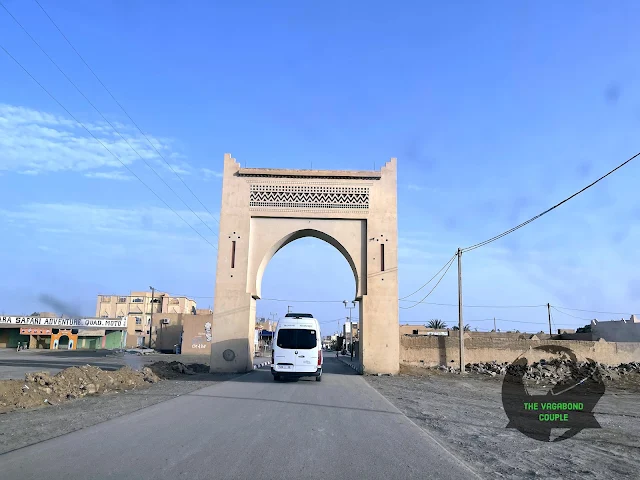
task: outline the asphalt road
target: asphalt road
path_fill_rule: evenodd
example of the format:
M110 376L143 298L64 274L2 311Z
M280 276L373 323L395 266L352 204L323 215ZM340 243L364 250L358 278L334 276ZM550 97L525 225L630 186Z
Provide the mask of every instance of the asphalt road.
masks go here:
M88 364L99 367L105 370L116 370L125 365L138 369L146 364L162 360L169 362L176 360L185 363L209 363L209 356L159 354L143 355L119 354L106 350L89 351L85 350L74 350L70 351L58 350L27 350L18 352L14 349L0 349L0 380L11 379L23 379L25 373L47 371L53 375L66 368L73 366L80 366ZM257 364L270 360L270 358L262 357L256 357L253 364Z
M350 368L332 358L327 358L322 383L311 379L274 383L268 368L264 368L81 430L1 455L2 478L12 480L51 478L53 472L65 479L108 478L121 479L270 479L324 479L328 477L354 479L467 479L475 477L474 473L406 417Z

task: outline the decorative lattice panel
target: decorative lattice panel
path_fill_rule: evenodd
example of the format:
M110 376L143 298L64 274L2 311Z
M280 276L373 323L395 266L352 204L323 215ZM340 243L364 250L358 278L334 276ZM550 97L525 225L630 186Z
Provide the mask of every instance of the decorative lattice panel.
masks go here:
M252 185L250 193L250 207L304 208L325 209L368 209L369 203L369 187L328 186L292 185Z

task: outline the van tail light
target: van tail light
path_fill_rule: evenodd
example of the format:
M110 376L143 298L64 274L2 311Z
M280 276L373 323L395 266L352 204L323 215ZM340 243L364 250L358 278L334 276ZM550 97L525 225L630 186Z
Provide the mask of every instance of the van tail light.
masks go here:
M274 352L272 348L271 359L271 363L273 366L274 362Z
M318 352L318 361L317 365L320 366L322 365L322 350L319 349Z

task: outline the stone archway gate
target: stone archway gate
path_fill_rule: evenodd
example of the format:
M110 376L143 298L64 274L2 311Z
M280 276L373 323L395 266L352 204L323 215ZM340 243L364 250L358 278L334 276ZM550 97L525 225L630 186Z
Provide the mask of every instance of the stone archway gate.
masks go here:
M252 369L256 306L256 300L260 300L262 276L269 261L278 250L294 240L308 236L319 238L334 246L344 255L353 272L359 309L360 339L359 362L364 373L397 373L399 369L398 281L397 260L397 175L396 158L392 159L378 171L289 170L285 169L242 168L230 154L225 154L224 163L212 334L211 372L244 372Z

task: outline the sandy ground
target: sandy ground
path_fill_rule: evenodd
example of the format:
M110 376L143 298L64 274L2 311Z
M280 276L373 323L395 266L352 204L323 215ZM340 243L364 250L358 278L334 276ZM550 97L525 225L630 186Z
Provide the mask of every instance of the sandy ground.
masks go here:
M573 438L554 443L542 442L531 439L514 429L505 429L508 421L502 406L501 393L501 378L469 374L463 378L458 375L416 368L403 368L401 375L393 377L366 376L367 381L390 400L400 410L453 453L464 461L483 478L530 479L635 479L640 478L640 392L637 381L623 390L608 384L607 391L594 410L602 429L585 429Z

